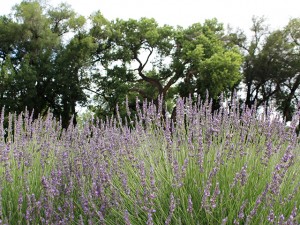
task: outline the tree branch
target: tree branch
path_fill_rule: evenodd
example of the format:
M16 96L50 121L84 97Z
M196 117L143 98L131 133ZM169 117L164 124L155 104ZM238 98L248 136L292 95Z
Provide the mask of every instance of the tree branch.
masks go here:
M159 94L161 94L163 90L163 88L160 82L156 79L149 77L148 78L145 74L144 76L143 70L152 53L152 51L150 51L150 52L144 65L138 57L137 52L138 51L133 51L133 59L134 59L139 63L139 67L137 69L139 76L145 81L149 83L150 83L156 87L158 88Z
M98 95L102 95L102 94L91 89L86 87L82 88L86 90L87 90L93 93Z

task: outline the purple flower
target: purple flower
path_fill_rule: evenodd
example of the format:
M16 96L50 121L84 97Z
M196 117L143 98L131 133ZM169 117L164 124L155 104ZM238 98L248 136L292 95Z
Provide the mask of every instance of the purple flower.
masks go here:
M170 199L169 214L165 222L165 225L169 225L171 222L173 215L173 214L175 210L176 205L175 200L173 193L171 193Z
M278 225L281 225L286 224L284 223L285 219L285 218L283 214L282 214L279 216Z
M188 200L188 206L187 211L190 213L194 212L193 211L193 204L192 199L190 194L189 193Z
M228 220L227 216L226 218L222 219L222 221L221 225L226 225L226 224Z
M273 210L271 209L268 216L268 221L272 223L275 221L276 217Z
M146 225L153 225L154 223L153 222L152 213L150 212L148 212L147 216L147 220Z
M248 202L246 199L241 206L239 211L238 218L240 219L244 219L245 216L244 211Z
M131 223L129 219L129 214L127 210L125 210L124 213L124 219L125 225L131 225Z

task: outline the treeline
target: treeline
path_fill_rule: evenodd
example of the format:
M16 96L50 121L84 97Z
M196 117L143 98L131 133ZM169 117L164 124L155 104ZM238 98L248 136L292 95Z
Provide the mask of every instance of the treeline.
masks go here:
M126 114L126 103L134 111L136 107L136 97L157 103L160 95L164 96L163 103L171 115L174 111L175 100L178 96L195 98L199 95L205 98L207 92L213 101L213 110L219 107L219 97L222 92L229 100L235 90L241 90L241 100L247 107L256 107L274 105L286 120L290 120L298 106L300 77L300 18L292 19L283 29L270 31L263 18L254 18L250 36L243 31L225 29L223 24L214 19L207 20L203 23L197 23L185 28L166 25L161 26L153 19L146 18L125 20L119 19L109 21L99 11L86 18L77 14L67 4L51 7L43 5L38 1L27 0L14 7L10 15L0 15L0 108L5 106L5 110L11 112L22 112L26 107L30 111L34 110L34 116L43 115L49 111L62 120L63 127L67 126L73 114L76 124L76 107L86 106L97 115L103 117L116 113L116 104L122 116Z

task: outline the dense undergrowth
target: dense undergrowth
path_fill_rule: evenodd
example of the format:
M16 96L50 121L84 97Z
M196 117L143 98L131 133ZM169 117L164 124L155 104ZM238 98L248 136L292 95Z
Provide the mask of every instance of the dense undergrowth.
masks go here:
M129 114L124 122L118 117L100 121L93 119L86 121L82 127L70 125L67 130L62 130L59 122L49 113L47 117L33 121L28 112L18 115L8 115L10 125L4 130L4 116L2 111L0 125L0 218L2 224L133 224L255 224L300 224L299 208L300 200L299 145L295 131L299 118L296 114L289 128L276 118L247 109L240 113L236 105L222 107L217 114L211 115L211 104L207 101L194 104L188 99L179 99L177 103L176 124L162 116L162 106L145 102L135 117Z

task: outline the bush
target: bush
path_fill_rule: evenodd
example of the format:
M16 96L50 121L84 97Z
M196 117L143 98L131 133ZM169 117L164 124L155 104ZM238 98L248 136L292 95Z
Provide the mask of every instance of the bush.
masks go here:
M4 113L1 114L0 129L0 185L1 189L0 216L2 223L15 224L186 224L299 224L300 220L298 209L300 200L299 146L295 130L298 119L297 114L287 130L284 123L265 114L259 115L254 110L246 109L240 114L238 105L222 106L218 112L211 114L211 104L207 101L193 104L190 99L178 99L176 110L176 124L161 115L161 106L145 103L134 118L127 117L123 122L120 117L100 121L95 119L88 121L79 129L71 124L67 130L62 130L60 122L56 121L51 114L33 121L28 112L18 115L9 115L9 126L4 130Z

